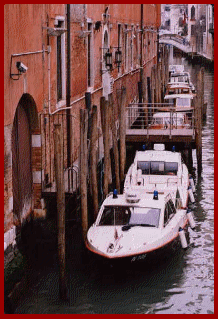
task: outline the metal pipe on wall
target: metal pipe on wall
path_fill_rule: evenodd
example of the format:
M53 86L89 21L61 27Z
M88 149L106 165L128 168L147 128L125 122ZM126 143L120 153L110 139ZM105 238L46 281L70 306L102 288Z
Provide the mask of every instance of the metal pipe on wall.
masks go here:
M71 88L71 69L70 65L71 59L71 54L70 49L71 51L70 42L70 38L71 34L70 29L70 4L67 4L67 67L66 86L66 103L67 111L66 109L67 115L66 119L67 123L67 166L70 167L71 165L71 123L70 108Z

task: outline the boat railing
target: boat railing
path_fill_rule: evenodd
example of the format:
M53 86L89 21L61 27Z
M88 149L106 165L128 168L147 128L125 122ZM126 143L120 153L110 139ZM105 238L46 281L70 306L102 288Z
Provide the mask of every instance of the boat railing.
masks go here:
M171 103L132 103L127 107L126 118L126 130L147 130L147 135L151 134L158 130L160 130L163 134L167 134L171 135L175 130L181 129L185 130L189 129L194 131L194 109L189 107L183 107L177 108Z
M162 175L140 175L142 176L138 179L136 176L135 178L131 175L127 175L125 181L124 187L133 186L142 186L142 187L151 185L153 186L158 185L162 185L167 184L167 188L168 187L173 184L176 185L177 185L179 181L182 181L182 179L175 175L174 176Z

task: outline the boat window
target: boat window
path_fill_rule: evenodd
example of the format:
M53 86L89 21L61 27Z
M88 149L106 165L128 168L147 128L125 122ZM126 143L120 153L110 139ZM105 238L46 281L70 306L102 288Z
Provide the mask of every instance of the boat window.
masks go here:
M165 119L164 117L164 124L166 125L170 124L170 117L166 117Z
M163 124L163 119L161 118L155 118L155 124Z
M149 174L150 174L150 162L148 161L146 162L142 161L138 161L137 164L137 170L140 169L142 170L142 174L146 175Z
M129 221L131 213L130 211L130 207L122 206L105 206L104 209L103 213L100 220L99 225L103 226L118 225L126 225Z
M174 118L173 120L173 124L176 125L180 125L184 124L184 119L182 118Z
M149 225L154 227L158 227L159 226L159 222L160 214L161 210L156 208L135 207L134 207L133 210L133 212L131 216L129 221L129 225Z
M167 174L171 173L175 175L177 174L178 168L178 163L176 162L165 162L165 174Z
M178 98L177 101L177 106L179 107L188 106L189 108L190 104L190 99L188 98Z
M166 203L166 204L164 212L164 226L166 226L171 219L176 213L176 210L174 205L171 199Z
M164 162L151 162L150 170L150 174L158 175L163 174L164 174Z
M142 170L142 174L145 175L166 175L171 174L176 175L178 170L178 163L176 162L154 162L146 161L148 162L138 161L137 164L137 170L140 169Z

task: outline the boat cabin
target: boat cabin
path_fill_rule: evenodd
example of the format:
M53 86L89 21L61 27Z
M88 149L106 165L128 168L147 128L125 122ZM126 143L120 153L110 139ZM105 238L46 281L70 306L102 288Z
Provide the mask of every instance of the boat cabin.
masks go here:
M158 112L153 115L151 125L150 123L149 128L156 129L164 129L171 128L169 129L186 128L190 128L190 125L187 118L186 113L178 112L180 113L174 112L175 113L165 112Z
M165 102L169 104L173 107L175 107L177 111L181 111L185 109L193 109L194 105L194 98L193 94L183 94L185 95L178 94L174 94L172 95L165 95L164 100Z
M168 83L166 90L166 95L184 94L192 94L191 88L190 88L189 84L185 83Z
M123 195L119 195L116 199L111 195L105 200L102 206L96 221L95 226L123 226L121 231L126 231L135 226L140 226L158 228L162 228L166 226L169 221L176 213L176 208L170 195L171 194L160 194L156 193L156 199L154 193L149 195L145 198L144 196L138 197L137 201L129 200L129 195L131 198L131 194L127 193Z

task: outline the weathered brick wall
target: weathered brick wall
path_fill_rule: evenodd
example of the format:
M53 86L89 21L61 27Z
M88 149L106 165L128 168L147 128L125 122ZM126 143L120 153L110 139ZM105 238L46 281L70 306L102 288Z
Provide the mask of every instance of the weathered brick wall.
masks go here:
M48 115L48 106L50 101L50 108L51 112L57 111L57 74L56 37L47 37L47 30L42 27L54 27L55 16L65 17L65 28L66 26L66 4L6 4L4 8L5 15L4 20L5 47L4 54L5 74L4 91L4 122L5 128L4 141L5 145L4 154L4 222L5 234L9 233L15 222L13 215L12 155L11 150L11 138L14 116L18 104L23 94L28 93L35 102L38 114L43 113ZM118 23L122 24L121 35L123 62L119 71L116 67L110 74L114 80L113 89L113 96L116 109L116 120L118 115L117 91L124 86L127 92L127 105L138 96L138 83L140 79L139 66L139 49L137 41L137 28L140 28L140 4L71 4L71 78L72 152L71 157L73 163L78 162L80 142L80 109L85 107L85 93L88 89L87 68L87 37L79 37L80 30L87 30L87 21L91 21L94 27L96 21L102 21L99 31L93 31L93 71L93 86L91 94L92 103L98 106L98 116L99 138L101 136L100 99L103 93L102 87L103 27L107 24L111 49L113 53L113 62L116 48L118 44ZM32 143L31 152L33 183L33 209L38 212L42 207L41 198L41 184L45 179L46 174L49 173L49 181L54 182L54 165L53 126L49 127L43 119L41 123L42 130L35 129L31 131L31 139ZM143 60L144 66L144 78L150 75L152 66L155 62L156 50L156 34L147 32L144 36ZM48 45L52 48L49 57L47 52L43 54L29 55L13 58L12 72L16 72L15 61L21 61L29 67L26 75L21 77L18 81L13 81L10 77L10 70L11 54L42 50L43 46L47 51ZM159 24L160 13L157 5L144 4L144 25L156 29ZM131 38L131 32L128 33L128 42L133 44L133 64L128 66L126 71L124 67L124 28L126 24L130 29L133 25L135 37ZM109 22L103 21L103 14L107 5L109 9ZM50 79L50 92L49 83L48 56L51 60ZM66 146L66 121L63 127L65 135L64 142ZM102 153L102 142L99 142L101 149L98 153ZM13 238L12 233L5 238ZM66 165L66 148L64 156ZM59 118L54 115L54 119Z

